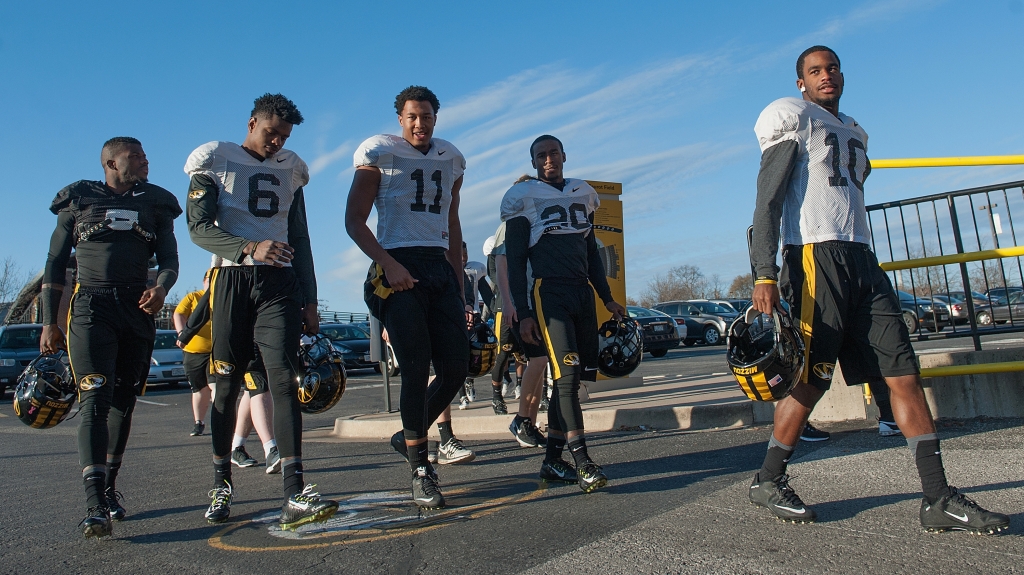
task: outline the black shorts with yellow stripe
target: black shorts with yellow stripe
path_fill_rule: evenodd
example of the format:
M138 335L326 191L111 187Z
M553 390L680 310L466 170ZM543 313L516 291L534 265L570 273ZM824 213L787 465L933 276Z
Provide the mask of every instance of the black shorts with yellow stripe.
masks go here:
M828 241L820 243L801 245L788 245L783 248L783 265L780 280L781 295L791 306L791 313L804 338L805 348L805 366L802 381L822 390L829 389L838 362L847 385L863 384L871 379L918 374L919 368L896 294L888 277L880 267L869 245L844 241Z
M550 362L554 381L577 373L582 380L593 380L596 375L599 343L594 292L588 281L558 278L534 279L532 294L532 303Z

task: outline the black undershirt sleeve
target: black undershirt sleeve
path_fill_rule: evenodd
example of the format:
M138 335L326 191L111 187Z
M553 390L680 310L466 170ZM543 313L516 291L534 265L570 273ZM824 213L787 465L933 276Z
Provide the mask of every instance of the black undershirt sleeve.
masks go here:
M480 277L477 282L477 288L483 301L486 306L490 307L494 295L492 290L485 277Z
M289 213L288 243L294 250L291 264L296 273L303 295L305 305L317 304L317 287L306 214L303 189L300 187L295 193Z
M757 192L756 207L753 219L753 230L750 251L751 263L756 277L778 278L779 268L775 263L779 245L781 218L786 194L793 169L796 164L800 144L794 141L784 141L769 148L763 153L757 181Z
M162 209L157 218L154 250L158 265L158 271L156 279L156 284L164 288L167 294L178 278L179 262L176 238L174 234L173 217L169 211Z
M610 287L607 281L605 269L598 250L596 239L596 234L592 228L586 239L588 263L588 275L590 283L592 284L598 295L605 304L611 303L614 299L611 293Z
M186 346L211 318L212 312L210 305L210 300L211 294L210 290L206 290L196 303L195 307L190 315L187 319L184 327L178 335L177 340Z
M217 216L217 201L220 187L207 175L193 175L189 187L190 192L186 207L186 214L189 233L192 241L200 247L229 261L241 263L245 256L243 249L252 241L231 234L215 224ZM194 190L206 190L200 198L192 198Z
M533 312L528 305L527 264L531 227L528 218L524 216L517 216L506 221L506 234L505 241L509 288L519 321L527 318L533 318Z
M72 249L74 236L75 218L70 212L62 211L58 213L57 225L51 237L50 246L43 274L41 295L42 319L44 325L53 325L57 323L57 314L64 289L54 289L50 286L58 286L65 287L66 270Z

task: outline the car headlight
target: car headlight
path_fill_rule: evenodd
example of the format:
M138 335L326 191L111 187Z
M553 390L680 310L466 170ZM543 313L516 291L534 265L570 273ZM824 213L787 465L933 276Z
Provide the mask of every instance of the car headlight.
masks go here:
M932 306L930 305L921 305L921 309L926 312L928 312L932 310Z
M151 357L151 365L155 366L159 366L160 364L156 359Z
M0 359L0 366L5 367L12 367L16 365L17 361L16 359Z

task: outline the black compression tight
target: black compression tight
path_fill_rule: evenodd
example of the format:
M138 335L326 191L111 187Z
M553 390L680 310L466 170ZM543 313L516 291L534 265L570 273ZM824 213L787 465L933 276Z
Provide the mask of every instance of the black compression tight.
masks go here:
M583 431L584 427L582 411L579 398L580 381L573 373L555 380L552 396L549 403L548 416L548 424L550 428L563 433L574 431Z
M108 453L119 459L124 454L130 432L133 411L136 403L135 389L131 385L113 384L109 379L106 384L96 389L80 392L80 414L81 420L78 432L78 443L82 468L92 467L105 470Z

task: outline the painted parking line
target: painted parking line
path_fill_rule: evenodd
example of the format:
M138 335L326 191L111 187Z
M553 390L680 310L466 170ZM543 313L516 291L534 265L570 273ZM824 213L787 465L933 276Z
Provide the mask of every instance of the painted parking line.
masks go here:
M169 406L170 404L152 401L141 399L136 399L137 402L151 405L162 406Z

